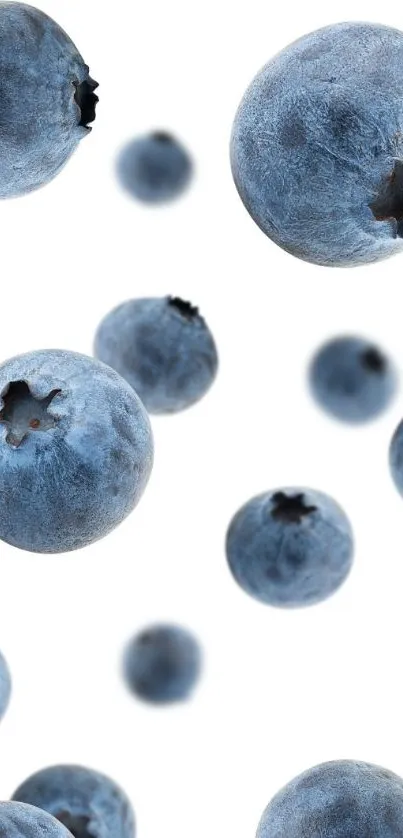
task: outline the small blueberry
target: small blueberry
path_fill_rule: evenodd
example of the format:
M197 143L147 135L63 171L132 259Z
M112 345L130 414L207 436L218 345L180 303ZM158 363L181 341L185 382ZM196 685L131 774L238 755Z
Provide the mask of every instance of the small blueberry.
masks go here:
M136 138L127 144L122 150L117 161L117 174L122 187L131 195L141 201L151 204L163 203L174 199L180 196L188 186L193 172L193 164L185 148L171 134L161 131L156 131L147 135Z
M199 678L201 667L201 652L198 642L188 631L178 626L161 624L148 627L134 637L126 648L123 664L123 673L129 689L140 698L151 703L162 704L188 700Z

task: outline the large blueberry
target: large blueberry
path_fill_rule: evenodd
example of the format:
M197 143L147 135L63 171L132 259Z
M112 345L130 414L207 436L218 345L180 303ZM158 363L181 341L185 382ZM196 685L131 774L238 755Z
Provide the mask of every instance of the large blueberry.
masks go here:
M117 160L117 172L120 183L127 192L134 197L146 203L157 204L172 200L182 194L189 184L193 169L192 161L183 145L169 133L158 131L134 139L123 148Z
M201 653L199 645L193 635L183 628L173 625L162 624L148 627L133 638L126 648L123 663L123 673L129 689L143 700L158 704L171 703L188 699L198 680L201 667Z
M343 760L321 764L301 774L282 789L271 801L263 814L257 833L257 838L403 838L403 781L400 777L385 769L371 764L349 760Z
M94 120L97 98L94 93L97 84L89 75L89 69L67 34L49 17L40 10L19 2L0 2L0 198L7 198L30 192L51 180L62 168L81 140L90 130L87 124Z
M10 670L4 657L0 652L0 719L3 717L6 711L10 700L12 684L11 679Z
M1 838L71 838L71 835L64 826L49 814L36 807L19 802L0 802L0 834Z
M359 337L341 337L330 340L320 348L312 361L309 372L309 380L313 395L322 408L338 419L353 423L364 422L375 418L384 411L395 394L397 381L395 371L387 357L373 344Z
M304 36L274 57L258 74L244 95L234 122L231 146L232 171L238 191L251 216L268 236L293 255L314 263L331 266L351 266L375 261L401 251L403 243L403 99L403 33L378 24L353 22L332 25Z
M314 604L333 594L344 581L350 570L353 554L353 537L350 524L345 514L333 499L322 493L308 489L289 488L268 492L252 499L238 511L229 526L226 543L227 559L234 578L247 593L266 604L283 607L296 607Z
M135 823L134 814L129 800L123 790L110 778L91 769L74 765L57 765L39 771L28 778L14 793L13 799L25 803L31 804L49 813L66 827L74 838L135 838Z
M122 375L136 391L150 413L164 413L175 412L188 407L200 399L210 387L216 375L218 363L217 350L211 333L196 307L176 297L134 299L124 303L108 314L100 324L95 339L95 355Z
M59 350L43 350L15 357L0 365L0 538L22 549L47 553L67 551L84 546L105 535L124 519L137 503L146 485L152 465L153 445L148 417L137 395L117 373L98 361L76 353Z

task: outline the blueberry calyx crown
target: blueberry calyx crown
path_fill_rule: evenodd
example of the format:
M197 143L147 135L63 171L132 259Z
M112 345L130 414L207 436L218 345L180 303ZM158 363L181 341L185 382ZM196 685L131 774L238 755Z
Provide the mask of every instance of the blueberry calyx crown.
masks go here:
M168 299L168 305L177 310L184 318L188 320L192 320L197 317L198 317L199 313L198 307L192 305L190 302L182 300L181 298L169 296Z
M273 505L271 511L271 516L275 519L285 523L301 523L302 518L316 511L317 507L313 505L310 506L305 503L304 494L300 493L292 496L280 491L275 493L272 498Z
M55 812L54 817L64 825L75 838L92 838L94 833L90 829L90 817L65 811Z
M98 96L93 91L100 85L88 75L86 79L81 82L73 82L75 88L74 99L80 110L80 117L79 126L86 128L89 132L91 129L89 124L95 120L96 116L96 106L99 100Z
M370 372L381 374L385 372L386 364L384 356L374 347L370 347L362 353L361 358L361 362L363 367Z
M160 130L158 131L154 131L151 135L152 139L156 141L156 142L165 143L167 144L172 142L172 136L167 132Z
M382 186L375 200L369 205L376 221L395 220L396 224L396 237L403 238L403 162L397 160L392 171L386 179Z
M54 397L60 393L61 389L54 389L43 399L37 397L32 394L26 381L12 381L2 395L3 406L0 412L0 425L7 426L6 442L11 446L17 449L31 431L46 431L54 427L59 419L48 412L48 408Z

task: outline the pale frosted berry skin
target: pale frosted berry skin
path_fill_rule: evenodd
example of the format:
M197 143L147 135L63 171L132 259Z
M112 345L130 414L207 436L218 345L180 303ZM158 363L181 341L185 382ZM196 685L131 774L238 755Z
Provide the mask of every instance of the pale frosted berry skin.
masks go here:
M125 378L138 394L149 413L171 413L185 409L201 399L210 388L216 376L218 365L218 354L212 334L197 308L178 298L164 297L160 298L140 298L123 303L105 317L98 328L95 338L94 353L100 360L109 365Z
M402 158L403 154L403 33L397 30L372 23L349 22L332 25L306 35L282 50L263 67L246 91L234 121L231 144L232 171L239 194L251 216L267 236L294 256L320 265L349 267L377 261L401 251L403 244Z
M257 831L257 838L403 838L403 780L391 771L375 765L349 760L344 760L320 764L298 776L282 789L271 801L264 812Z
M165 132L158 131L136 138L127 144L119 154L117 162L117 174L121 185L127 193L138 200L148 204L161 204L174 200L181 196L188 187L193 173L193 164L188 152L176 138Z
M318 350L310 365L309 374L309 381L312 394L317 402L326 412L339 420L355 424L374 420L387 409L396 393L397 387L397 377L395 369L385 354L375 345L360 337L343 336L329 341Z
M18 802L12 801L10 802L0 802L0 834L1 838L71 838L71 835L65 827L58 821L47 813L33 806Z
M63 350L43 350L14 357L0 365L0 538L14 546L34 552L54 553L72 550L85 546L106 535L130 513L140 499L149 477L153 459L153 443L149 419L142 404L134 392L116 372L92 358Z
M226 537L226 552L230 569L236 581L251 596L268 605L287 608L303 607L320 602L334 593L345 580L351 568L353 556L353 536L351 526L344 512L332 498L320 492L303 488L286 488L267 492L252 499L239 510L231 521Z
M10 701L12 686L10 671L7 663L3 655L0 652L0 720L4 717Z
M98 86L89 75L89 69L71 40L55 21L34 7L19 2L0 2L0 198L14 197L33 191L54 178L63 167L80 142L91 131L87 123L95 119L95 106L97 99L93 90Z
M63 824L74 838L135 838L135 816L130 802L124 791L110 778L92 769L76 765L56 765L41 770L30 776L14 793L13 800L31 804L47 812Z
M198 681L201 672L202 656L199 644L193 635L187 630L176 625L161 624L148 627L135 636L127 646L123 657L123 673L128 689L141 699L154 704L168 704L187 700L191 695Z

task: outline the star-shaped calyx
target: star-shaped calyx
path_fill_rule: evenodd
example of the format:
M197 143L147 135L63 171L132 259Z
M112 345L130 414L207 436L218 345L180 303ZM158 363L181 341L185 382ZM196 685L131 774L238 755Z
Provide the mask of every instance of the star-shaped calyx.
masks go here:
M0 425L5 425L7 429L6 442L13 447L18 447L31 431L46 431L54 427L57 423L57 417L48 412L48 407L56 395L60 393L60 389L54 389L43 400L33 395L26 381L15 381L10 383L7 390L3 395L3 407L0 413Z
M272 500L273 505L271 509L271 514L273 518L285 523L300 523L303 518L316 511L317 507L307 505L303 493L299 493L292 496L282 492L278 492L273 495Z

